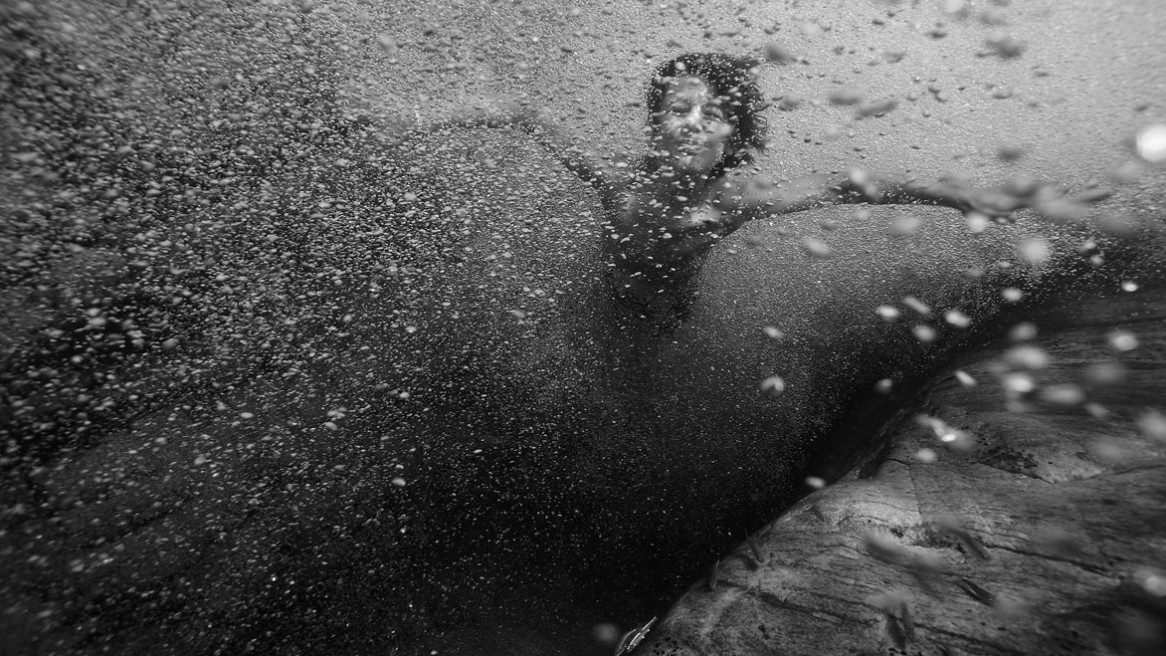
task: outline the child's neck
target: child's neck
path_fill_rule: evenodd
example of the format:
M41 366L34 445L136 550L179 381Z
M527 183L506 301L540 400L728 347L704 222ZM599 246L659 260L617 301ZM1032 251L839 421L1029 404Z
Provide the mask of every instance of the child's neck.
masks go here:
M675 170L670 165L657 163L642 169L637 177L641 181L640 185L641 191L648 191L653 201L666 206L687 206L703 201L712 188L713 180L705 173L691 174Z

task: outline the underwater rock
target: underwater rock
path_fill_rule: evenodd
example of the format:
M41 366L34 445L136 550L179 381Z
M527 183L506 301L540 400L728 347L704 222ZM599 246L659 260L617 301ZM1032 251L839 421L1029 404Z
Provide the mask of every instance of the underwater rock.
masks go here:
M1077 384L1088 388L1088 400L1070 405L1045 401L1037 392L1013 398L999 385L956 386L948 371L929 381L886 429L874 434L856 430L828 445L809 469L840 477L830 486L807 497L721 560L716 591L698 583L663 617L642 650L643 655L881 653L892 647L912 653L1006 654L1023 653L1104 653L1150 655L1166 650L1166 596L1160 582L1166 574L1161 500L1166 492L1166 440L1145 426L1146 407L1166 396L1166 297L1158 290L1091 298L1073 310L1041 315L1040 346L1058 355L1041 371L1040 388ZM985 380L998 379L1009 371L1006 341L960 356L953 371ZM910 418L925 411L979 438L971 451L954 451ZM1106 329L1138 325L1139 348L1121 354L1095 346ZM1091 372L1117 358L1131 372L1128 378L1090 383ZM759 548L770 556L764 563L750 556ZM898 600L888 608L887 594Z

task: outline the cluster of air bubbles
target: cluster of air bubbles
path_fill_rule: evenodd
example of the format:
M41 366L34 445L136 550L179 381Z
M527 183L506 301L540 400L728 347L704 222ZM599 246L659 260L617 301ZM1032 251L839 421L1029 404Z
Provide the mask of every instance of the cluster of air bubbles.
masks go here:
M446 363L430 361L442 327L425 318L462 311L452 293L435 302L434 283L443 269L457 269L469 258L468 227L473 217L497 209L478 201L494 177L441 197L425 182L456 169L469 179L479 163L437 139L390 140L354 114L343 89L352 47L336 34L332 18L311 3L268 2L228 8L195 1L109 10L134 37L98 40L29 2L4 15L5 76L5 107L12 110L12 156L3 181L21 191L6 198L0 271L6 297L26 302L4 344L5 424L0 469L44 487L43 502L23 499L19 517L4 515L4 530L31 517L100 518L140 495L136 488L155 472L191 498L174 501L166 490L132 522L147 540L167 524L213 527L221 548L262 551L244 544L282 517L269 551L252 556L239 581L273 568L305 566L302 576L269 576L243 616L257 618L303 594L331 604L330 560L363 550L370 571L399 567L380 557L419 558L404 527L426 523L425 513L394 510L423 476L417 444L434 399L477 396L468 374L478 353L450 354ZM142 622L162 621L181 594L195 607L206 579L223 573L216 564L199 575L200 543L179 530L163 557L192 572L187 583L143 576L127 591L111 573L98 596L143 609ZM47 476L92 458L92 503L71 505L74 492ZM327 532L390 536L382 543L344 542L331 557L302 544L332 544L311 532L320 524ZM265 510L252 524L222 527L210 500L243 518ZM383 603L384 612L412 616L405 590ZM28 546L37 555L69 546L47 537ZM530 304L546 303L553 287L529 286ZM96 21L111 21L104 7L80 8ZM513 260L499 247L499 269ZM156 611L143 608L145 598L158 600ZM123 528L105 521L110 535Z
M972 317L959 309L951 308L941 312L942 325L958 330L970 328L974 323ZM926 303L915 296L909 295L901 298L901 303L912 315L917 317L921 320L926 320L934 316L933 309ZM927 344L934 342L940 337L940 331L936 326L926 323L916 323L911 326L911 333L918 342ZM889 304L877 305L874 311L877 316L884 321L890 323L896 322L903 318L904 314L900 308Z

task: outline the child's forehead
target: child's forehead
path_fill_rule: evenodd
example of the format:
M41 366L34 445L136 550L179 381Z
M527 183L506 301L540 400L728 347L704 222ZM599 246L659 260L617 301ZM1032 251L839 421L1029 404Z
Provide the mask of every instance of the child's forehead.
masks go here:
M700 77L691 75L684 75L669 78L666 90L667 95L699 98L705 101L721 101L710 84Z
M708 88L708 82L703 78L697 75L680 73L667 79L672 88L682 89L693 88Z

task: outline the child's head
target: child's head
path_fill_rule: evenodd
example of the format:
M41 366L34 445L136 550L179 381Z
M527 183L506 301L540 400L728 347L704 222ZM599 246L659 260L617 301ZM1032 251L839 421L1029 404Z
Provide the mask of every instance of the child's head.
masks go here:
M720 100L726 119L733 129L723 156L712 177L727 169L752 160L753 151L764 149L766 123L760 112L763 107L762 94L757 85L754 72L759 63L750 57L737 57L716 53L687 53L662 64L653 77L647 93L647 106L650 124L654 130L658 128L667 108L661 106L678 79L695 78L701 79Z

